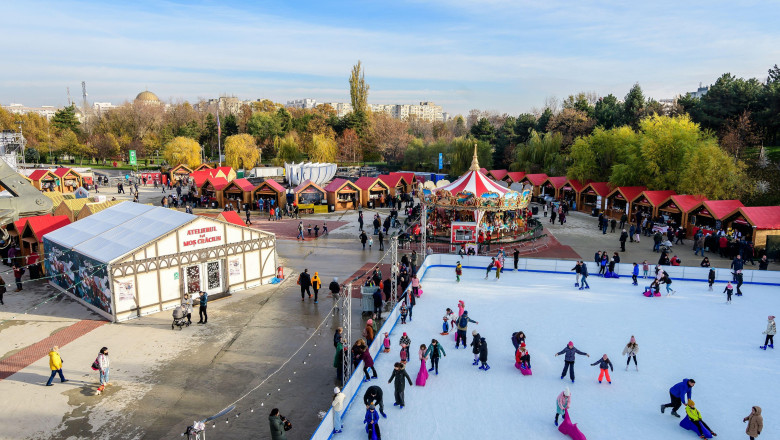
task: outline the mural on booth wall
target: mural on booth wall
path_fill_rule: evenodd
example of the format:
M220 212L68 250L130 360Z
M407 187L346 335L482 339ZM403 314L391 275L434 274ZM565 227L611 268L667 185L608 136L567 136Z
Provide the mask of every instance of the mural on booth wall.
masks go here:
M51 281L86 302L109 314L113 314L109 281L107 266L91 258L82 255L44 239L44 252L46 256L44 263L47 273L54 275Z

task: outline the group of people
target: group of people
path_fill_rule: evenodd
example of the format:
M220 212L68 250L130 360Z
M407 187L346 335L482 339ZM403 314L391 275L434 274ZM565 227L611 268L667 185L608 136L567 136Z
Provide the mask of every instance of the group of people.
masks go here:
M109 351L107 347L102 347L90 368L99 373L99 385L94 394L99 395L104 391L105 387L111 385L109 381L110 362L109 355ZM63 371L63 360L58 346L53 346L48 354L49 358L49 363L51 374L45 386L53 386L53 380L58 375L62 384L69 381L65 379Z

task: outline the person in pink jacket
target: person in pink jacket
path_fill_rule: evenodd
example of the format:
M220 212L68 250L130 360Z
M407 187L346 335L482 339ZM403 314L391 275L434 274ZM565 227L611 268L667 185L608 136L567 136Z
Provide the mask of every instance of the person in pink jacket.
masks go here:
M558 396L556 400L556 405L555 426L558 426L558 422L559 416L564 416L566 411L570 408L571 395L570 390L567 386Z
M416 274L413 274L411 280L412 292L415 296L419 297L418 291L420 286L419 279Z

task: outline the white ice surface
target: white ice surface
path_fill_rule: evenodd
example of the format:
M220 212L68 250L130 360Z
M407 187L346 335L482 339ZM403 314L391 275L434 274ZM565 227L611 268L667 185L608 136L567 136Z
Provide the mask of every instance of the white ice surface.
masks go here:
M365 439L363 395L369 385L381 384L387 417L379 421L383 439L564 439L553 424L556 397L566 385L572 390L571 419L589 439L694 439L699 436L678 426L680 419L660 413L659 406L669 401L668 388L685 378L696 378L692 396L705 420L723 440L747 438L742 420L755 404L762 407L764 418L763 439L780 438L778 430L780 348L764 351L758 348L763 342L767 315L780 313L780 291L777 287L744 285L744 297L734 297L732 305L725 304L724 284L715 284L715 292L709 292L706 283L674 281L677 295L648 299L640 293L649 280L640 280L639 287L631 286L630 276L615 280L589 276L591 290L579 291L573 287L574 275L505 271L500 280L484 280L484 270L464 270L461 283L456 285L452 268L429 268L421 283L424 293L414 309L414 320L392 330L392 353L379 355L375 364L380 379L363 384L344 418L344 432L335 439ZM448 354L440 361L440 375L431 375L425 387L406 387L406 408L393 407L393 385L386 382L399 358L398 340L404 330L412 339L412 359L406 367L414 383L419 368L418 347L436 337ZM472 365L471 348L454 350L454 335L440 336L442 317L447 306L456 311L457 300L463 300L470 317L480 323L468 325L468 343L475 328L488 341L490 370L485 372ZM523 329L532 358L533 376L523 376L515 367L511 333ZM576 357L576 383L560 379L563 357L553 357L570 340L590 357ZM597 383L598 367L589 365L606 352L615 366L612 385ZM639 371L625 371L625 358L620 354L633 333L639 345Z

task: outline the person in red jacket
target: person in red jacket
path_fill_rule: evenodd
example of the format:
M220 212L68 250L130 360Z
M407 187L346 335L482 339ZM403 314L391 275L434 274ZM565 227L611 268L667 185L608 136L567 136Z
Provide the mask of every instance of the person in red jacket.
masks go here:
M721 236L719 240L719 253L721 257L725 257L726 252L728 244L728 240L725 236Z

